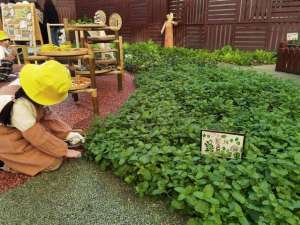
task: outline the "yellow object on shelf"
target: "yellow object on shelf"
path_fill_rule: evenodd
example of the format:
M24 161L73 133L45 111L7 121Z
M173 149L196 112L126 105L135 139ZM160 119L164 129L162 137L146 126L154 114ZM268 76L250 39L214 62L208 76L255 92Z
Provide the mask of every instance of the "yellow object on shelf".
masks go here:
M49 51L41 51L37 54L41 56L56 57L56 56L59 57L76 56L80 56L87 55L88 53L88 49L84 48L72 48L64 49L58 48L60 49L54 50L50 49Z
M68 51L72 49L72 47L71 42L67 41L65 42L64 43L60 45L60 50L63 51Z
M40 51L40 52L44 52L61 51L70 51L72 50L72 46L70 42L66 42L64 43L59 46L52 44L45 44L41 46Z
M57 46L53 44L45 44L41 46L40 51L41 52L46 52L55 51L59 51L60 48Z

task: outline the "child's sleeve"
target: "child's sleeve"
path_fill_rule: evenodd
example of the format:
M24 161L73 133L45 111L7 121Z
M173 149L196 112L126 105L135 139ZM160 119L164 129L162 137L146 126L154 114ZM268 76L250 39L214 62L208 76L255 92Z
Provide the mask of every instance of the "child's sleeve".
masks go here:
M60 157L65 156L68 148L66 143L62 140L58 138L46 129L42 124L37 121L37 113L34 105L28 100L24 98L19 98L15 103L13 107L11 122L13 127L14 127L20 131L25 139L32 145L41 151L52 156L56 157Z
M11 117L11 122L12 126L16 128L22 132L30 128L36 123L37 113L34 105L28 100L24 98L21 98L17 99L13 106Z
M6 55L5 53L5 49L1 46L0 47L0 60L1 60L5 59Z

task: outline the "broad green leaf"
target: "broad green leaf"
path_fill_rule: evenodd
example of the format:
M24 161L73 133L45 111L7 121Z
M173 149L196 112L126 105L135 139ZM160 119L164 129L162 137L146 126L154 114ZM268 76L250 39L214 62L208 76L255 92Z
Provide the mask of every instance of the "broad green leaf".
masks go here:
M209 198L211 198L212 197L214 193L214 189L212 185L209 184L205 186L203 190L204 196L204 197Z
M195 207L195 210L200 213L204 215L207 215L209 211L210 208L209 203L204 202L206 201L201 200L197 200L197 202L194 207Z
M245 204L246 203L246 199L238 192L237 191L233 191L232 194L232 195L236 200L242 204Z
M201 222L202 221L198 221L200 220L195 218L190 218L187 223L187 225L202 225Z
M179 201L175 199L174 198L171 202L171 207L175 209L184 209L185 208L185 204L181 201Z
M300 153L296 153L294 157L294 162L295 160L296 164L300 165Z
M141 174L145 180L150 181L152 177L151 174L151 173L148 169L144 168L143 168L137 173L140 174Z

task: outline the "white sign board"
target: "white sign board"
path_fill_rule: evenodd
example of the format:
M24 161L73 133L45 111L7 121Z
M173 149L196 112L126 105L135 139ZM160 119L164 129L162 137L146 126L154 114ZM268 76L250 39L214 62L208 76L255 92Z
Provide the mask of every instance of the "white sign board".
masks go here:
M206 154L223 156L226 158L241 158L245 142L245 134L229 133L214 131L202 130L201 135L201 153L205 155Z
M298 33L287 33L287 41L289 41L298 40Z

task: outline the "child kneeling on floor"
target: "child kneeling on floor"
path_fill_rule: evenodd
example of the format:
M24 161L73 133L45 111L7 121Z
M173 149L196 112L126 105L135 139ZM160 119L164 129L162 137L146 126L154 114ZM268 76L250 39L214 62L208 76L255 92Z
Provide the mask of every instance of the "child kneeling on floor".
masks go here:
M40 65L30 64L25 65L20 73L20 89L16 92L14 97L6 95L0 96L0 160L3 170L17 172L32 176L44 171L52 171L57 169L61 166L64 157L71 158L77 158L81 157L80 151L69 150L66 141L73 145L84 142L84 138L78 133L72 132L70 127L64 122L46 106L57 104L65 100L68 95L68 91L71 86L71 79L69 71L65 66L53 60Z

